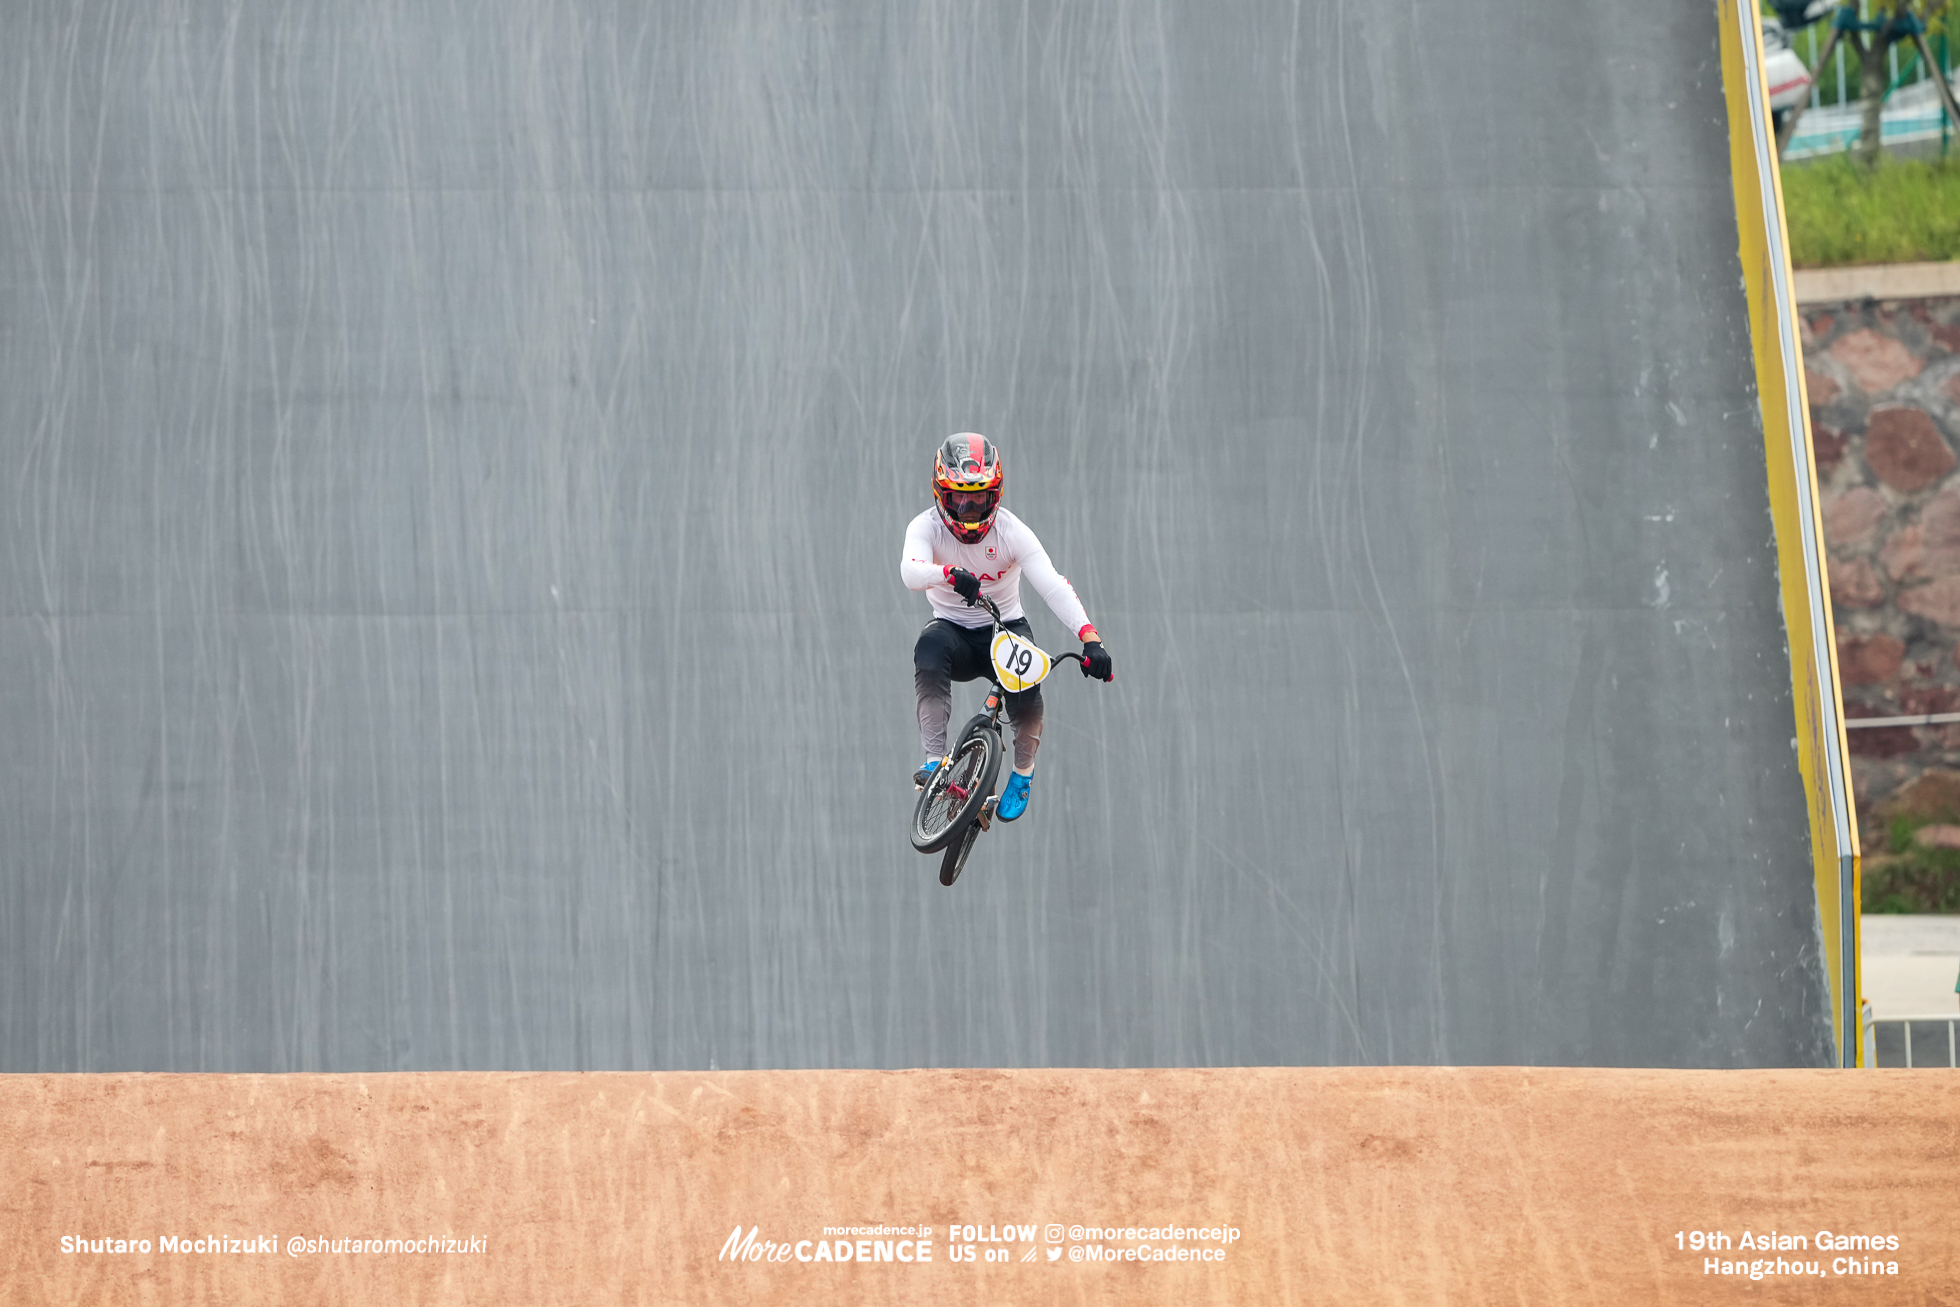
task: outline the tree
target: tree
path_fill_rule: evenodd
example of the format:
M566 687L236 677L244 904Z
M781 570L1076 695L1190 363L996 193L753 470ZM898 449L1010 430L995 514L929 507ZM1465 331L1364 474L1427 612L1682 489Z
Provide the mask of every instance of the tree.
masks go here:
M1895 45L1912 42L1935 82L1949 118L1960 126L1960 112L1942 69L1926 41L1927 18L1944 7L1946 0L1873 0L1873 19L1861 19L1855 4L1841 4L1832 18L1832 34L1816 62L1822 69L1841 40L1857 54L1863 110L1862 130L1854 158L1867 168L1876 164L1881 148L1881 113L1889 84L1887 55Z

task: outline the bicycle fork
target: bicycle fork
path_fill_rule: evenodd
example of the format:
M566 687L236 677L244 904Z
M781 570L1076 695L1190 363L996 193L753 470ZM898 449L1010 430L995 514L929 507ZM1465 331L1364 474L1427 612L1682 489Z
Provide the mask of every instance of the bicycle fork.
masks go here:
M983 731L993 734L996 753L1001 753L1007 747L999 721L1004 709L1003 691L997 685L990 689L985 704L985 711L971 718L955 743L952 754L957 754L960 746L975 735ZM969 849L976 832L989 831L999 800L999 794L989 794L972 824L973 828L962 839ZM952 783L948 788L963 804L970 796L972 792Z
M993 734L996 752L1003 753L1007 745L1000 726L1000 719L1004 706L1004 692L997 684L990 688L985 702L986 714L985 720L981 723L976 717L976 725L970 729L987 730ZM986 797L974 823L979 831L984 832L989 830L999 799L999 794L991 794Z

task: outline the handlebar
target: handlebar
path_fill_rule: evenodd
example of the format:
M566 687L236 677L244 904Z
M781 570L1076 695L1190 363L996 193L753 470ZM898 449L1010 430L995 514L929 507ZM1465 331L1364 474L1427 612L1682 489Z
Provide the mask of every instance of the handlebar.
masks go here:
M989 614L996 629L1007 630L996 603L989 597L983 594L978 597L977 604L984 607ZM1080 652L1066 652L1050 655L1055 661L1068 660L1077 661L1086 676L1088 668L1086 653ZM969 607L976 606L976 600L965 600L965 604Z

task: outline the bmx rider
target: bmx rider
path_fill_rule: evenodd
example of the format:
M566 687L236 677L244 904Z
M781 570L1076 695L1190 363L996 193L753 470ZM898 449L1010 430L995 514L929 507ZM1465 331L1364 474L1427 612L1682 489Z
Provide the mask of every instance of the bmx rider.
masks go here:
M1003 477L1001 459L992 441L972 432L947 437L934 456L933 505L908 524L900 575L909 589L925 591L935 615L922 631L914 649L917 718L925 761L912 779L922 787L946 754L952 683L990 676L991 621L974 602L983 594L997 604L1005 627L1032 641L1033 637L1019 595L1024 575L1055 614L1084 643L1083 675L1113 681L1112 662L1073 587L1056 569L1037 537L1018 517L1000 506ZM1040 684L1024 692L1006 694L1006 707L1014 738L1014 765L995 812L1000 821L1014 821L1026 811L1044 717Z

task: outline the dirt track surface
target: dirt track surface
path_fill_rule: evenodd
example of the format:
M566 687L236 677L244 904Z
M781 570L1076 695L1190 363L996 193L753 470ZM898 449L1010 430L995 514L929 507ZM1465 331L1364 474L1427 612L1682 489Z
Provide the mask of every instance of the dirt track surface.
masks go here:
M1556 1069L1297 1070L11 1077L0 1081L0 1299L55 1303L1052 1302L1209 1303L1949 1302L1960 1274L1951 1231L1960 1152L1960 1079L1934 1073L1608 1071ZM62 1252L61 1238L270 1240L276 1251ZM1707 1258L1817 1263L1825 1274L1738 1280L1705 1270ZM435 1237L482 1241L457 1252L350 1251L333 1241ZM1898 1242L1879 1254L1816 1249L1822 1231ZM719 1256L735 1230L778 1248L779 1262ZM1140 1249L1222 1261L1093 1261L1089 1250L1120 1258ZM1897 1274L1834 1274L1843 1257L1897 1264ZM1697 1231L1722 1234L1731 1247L1712 1254L1680 1248ZM1771 1233L1805 1238L1804 1250L1747 1250ZM291 1254L292 1237L329 1243Z

